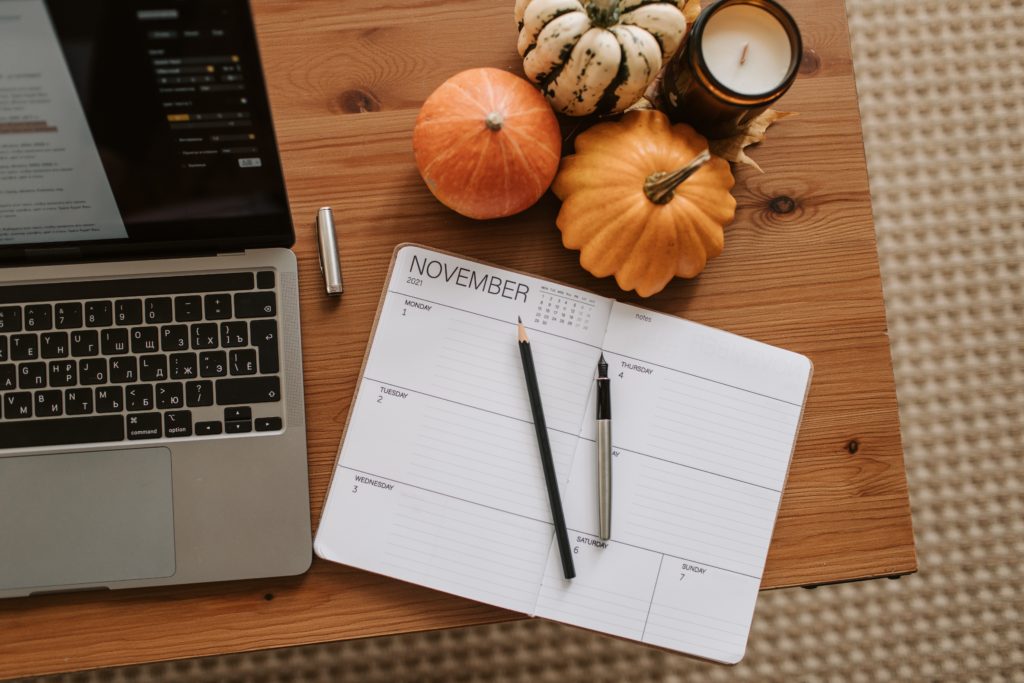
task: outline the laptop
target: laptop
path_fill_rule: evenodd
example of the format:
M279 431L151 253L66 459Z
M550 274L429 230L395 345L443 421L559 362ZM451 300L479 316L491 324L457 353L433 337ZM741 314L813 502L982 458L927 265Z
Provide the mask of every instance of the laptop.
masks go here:
M249 7L244 0L0 0L0 598L85 589L112 589L299 574L312 560L296 264L293 231Z

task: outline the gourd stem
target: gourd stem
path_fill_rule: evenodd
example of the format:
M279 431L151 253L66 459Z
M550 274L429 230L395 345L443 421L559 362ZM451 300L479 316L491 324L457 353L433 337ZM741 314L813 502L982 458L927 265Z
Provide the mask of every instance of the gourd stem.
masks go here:
M485 118L485 123L488 129L495 131L501 130L503 123L503 117L498 111L491 111Z
M620 12L620 0L590 0L586 4L586 8L587 14L593 24L602 28L613 26L618 23Z
M685 166L673 172L656 172L647 177L644 183L644 192L648 199L656 204L664 204L672 199L675 188L687 179L701 167L711 159L710 152L706 149Z

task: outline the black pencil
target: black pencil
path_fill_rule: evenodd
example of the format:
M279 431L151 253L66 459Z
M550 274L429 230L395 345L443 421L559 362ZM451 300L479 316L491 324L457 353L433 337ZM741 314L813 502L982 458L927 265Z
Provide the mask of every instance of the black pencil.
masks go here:
M518 334L519 346L534 422L553 521L554 528L565 578L570 580L576 575L559 492L557 477L547 431L529 340L520 317L518 321Z

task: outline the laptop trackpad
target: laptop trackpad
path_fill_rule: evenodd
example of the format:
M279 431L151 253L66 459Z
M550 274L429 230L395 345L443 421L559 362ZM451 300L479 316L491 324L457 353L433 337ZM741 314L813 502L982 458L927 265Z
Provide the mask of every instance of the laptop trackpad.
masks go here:
M168 448L153 448L101 451L0 458L0 574L0 588L45 588L172 576L175 571L171 461Z

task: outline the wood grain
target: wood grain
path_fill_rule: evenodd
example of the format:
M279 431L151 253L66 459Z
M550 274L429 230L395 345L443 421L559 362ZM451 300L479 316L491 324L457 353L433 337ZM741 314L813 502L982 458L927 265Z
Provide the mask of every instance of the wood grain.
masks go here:
M393 245L414 241L560 280L808 354L814 362L814 378L762 586L813 584L913 572L916 565L892 371L843 0L791 0L786 3L801 26L806 49L801 76L778 107L801 115L773 126L765 143L751 152L767 173L737 172L738 219L727 230L725 251L696 281L677 281L650 301L622 295L609 280L595 280L580 268L575 254L562 249L554 220L558 202L549 196L520 216L480 224L454 215L434 200L416 174L409 140L419 104L448 76L470 66L491 66L519 72L511 0L397 0L383 4L341 0L252 0L298 237L312 516L318 518ZM492 622L518 615L319 560L301 577L110 593L90 593L5 601L0 606L0 678ZM340 302L323 297L310 223L318 206L332 204L338 219L346 292Z

